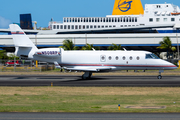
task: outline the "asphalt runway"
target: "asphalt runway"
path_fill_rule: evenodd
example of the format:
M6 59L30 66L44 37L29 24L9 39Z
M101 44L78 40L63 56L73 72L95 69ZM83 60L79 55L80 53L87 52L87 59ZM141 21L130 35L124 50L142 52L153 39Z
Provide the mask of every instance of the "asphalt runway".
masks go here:
M24 87L29 86L51 86L52 83L54 87L55 86L82 86L84 87L89 86L87 87L94 86L99 86L101 87L110 86L117 87L115 86L124 87L180 87L180 76L163 76L163 79L157 79L157 76L93 76L92 79L86 80L82 80L80 76L43 76L45 75L37 76L12 75L6 76L8 75L4 76L0 76L0 86L20 86Z
M180 119L180 114L176 113L165 113L161 114L157 113L150 114L144 113L146 114L140 113L0 113L0 120L117 120L121 119L122 120L176 120Z

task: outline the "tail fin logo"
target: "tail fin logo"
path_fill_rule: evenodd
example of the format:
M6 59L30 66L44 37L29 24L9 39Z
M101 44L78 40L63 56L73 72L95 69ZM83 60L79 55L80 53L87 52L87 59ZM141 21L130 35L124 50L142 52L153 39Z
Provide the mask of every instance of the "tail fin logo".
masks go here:
M120 11L125 12L129 11L131 8L131 3L134 1L130 0L120 0L118 4L118 7Z

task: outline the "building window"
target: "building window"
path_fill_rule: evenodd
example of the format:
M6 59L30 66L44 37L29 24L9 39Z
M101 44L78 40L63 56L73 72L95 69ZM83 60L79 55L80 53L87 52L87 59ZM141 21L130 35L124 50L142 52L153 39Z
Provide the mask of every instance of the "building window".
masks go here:
M79 29L81 29L81 25L79 25Z
M118 22L120 22L120 19L122 18L118 18Z
M94 22L94 18L92 18L92 22Z
M75 18L75 22L77 22L77 18Z
M78 26L76 24L75 29L78 29Z
M91 18L89 18L89 22L91 22Z
M164 22L167 22L167 18L164 18Z
M104 28L104 26L100 27L103 28Z
M57 25L57 29L59 29L59 25Z
M153 18L149 18L149 22L153 22Z
M86 22L88 22L88 18L86 18Z
M56 25L53 25L53 29L56 29Z
M160 22L160 18L156 18L156 22Z
M68 25L68 29L70 29L70 25Z
M92 24L90 27L91 28L93 28Z
M78 18L78 22L80 22L80 18Z
M107 24L105 27L108 28Z
M103 18L103 22L105 22L105 18Z
M114 18L112 18L112 22L114 22Z
M63 25L62 26L61 24L60 29L63 29Z
M64 18L64 22L66 22L66 18Z
M74 29L74 25L72 25L71 28Z
M175 18L171 18L171 21L175 21Z
M98 25L98 28L100 28L100 25Z
M114 24L113 27L116 27Z
M89 26L87 24L86 28L89 29Z
M134 18L132 18L132 22L134 22Z
M83 29L85 29L85 25L83 25Z
M137 18L135 18L135 22L137 22Z
M64 25L64 29L66 29L66 25Z
M96 28L96 25L94 25L94 28Z

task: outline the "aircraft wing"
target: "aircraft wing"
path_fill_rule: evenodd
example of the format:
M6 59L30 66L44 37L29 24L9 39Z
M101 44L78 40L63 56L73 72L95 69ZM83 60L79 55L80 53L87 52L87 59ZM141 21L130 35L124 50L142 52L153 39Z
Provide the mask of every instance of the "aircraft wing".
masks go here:
M115 68L113 67L77 67L71 68L65 67L63 68L67 70L78 71L91 72L103 72L110 71Z

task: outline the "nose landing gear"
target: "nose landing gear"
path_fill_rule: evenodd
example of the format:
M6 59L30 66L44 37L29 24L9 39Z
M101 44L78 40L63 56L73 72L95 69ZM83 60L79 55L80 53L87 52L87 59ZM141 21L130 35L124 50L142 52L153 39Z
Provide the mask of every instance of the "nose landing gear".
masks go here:
M161 73L165 71L161 70L159 70L159 76L158 74L157 79L162 79Z

